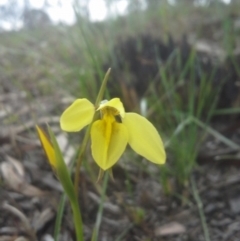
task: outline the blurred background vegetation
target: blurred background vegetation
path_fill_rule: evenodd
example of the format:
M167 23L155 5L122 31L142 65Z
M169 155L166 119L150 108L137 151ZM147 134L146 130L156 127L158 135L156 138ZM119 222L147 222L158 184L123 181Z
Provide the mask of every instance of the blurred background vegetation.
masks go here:
M119 1L115 0L106 0L105 5L108 13L102 21L92 21L90 13L89 2L80 0L72 2L72 10L75 21L71 24L64 23L64 21L54 22L48 12L48 8L53 6L51 2L46 0L41 8L35 8L29 0L21 1L12 0L0 5L1 18L0 49L0 93L19 92L24 91L27 95L29 103L41 96L56 96L56 92L67 97L86 97L93 101L96 97L101 80L108 68L113 68L106 97L121 97L128 111L136 111L142 113L156 125L164 141L168 154L167 164L156 171L149 169L149 173L162 182L164 189L168 194L172 192L171 182L172 178L181 186L188 186L188 181L204 143L209 136L216 138L231 148L236 151L237 144L221 134L216 128L222 124L236 121L239 110L239 70L240 3L236 0L232 0L227 3L219 0L177 0L173 1L161 0L132 0L127 1L125 12L121 15L111 11ZM146 163L135 156L136 162L131 163L145 170ZM7 125L16 123L20 119L14 118L3 123ZM60 102L55 112L59 116L63 107ZM58 1L57 5L61 6L62 2ZM97 0L94 7L98 8ZM58 103L58 96L54 101Z

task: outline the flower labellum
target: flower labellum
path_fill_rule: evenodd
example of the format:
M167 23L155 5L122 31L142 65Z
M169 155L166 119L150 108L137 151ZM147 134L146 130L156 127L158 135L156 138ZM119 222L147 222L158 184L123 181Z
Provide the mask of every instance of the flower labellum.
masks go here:
M157 164L165 164L166 156L162 141L155 127L144 117L135 113L125 113L123 105L119 98L114 98L109 101L102 101L98 109L96 111L101 111L101 118L93 123L91 128L92 154L94 159L101 169L106 170L112 167L116 163L123 153L128 143L134 151L148 160ZM60 119L60 123L62 130L69 132L74 132L79 131L92 122L95 111L94 105L86 99L77 99L64 111Z

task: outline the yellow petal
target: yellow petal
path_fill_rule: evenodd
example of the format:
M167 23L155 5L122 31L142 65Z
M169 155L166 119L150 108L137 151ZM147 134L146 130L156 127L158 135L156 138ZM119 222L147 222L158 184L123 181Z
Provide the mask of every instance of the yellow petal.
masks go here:
M36 126L36 127L39 137L40 140L43 148L45 152L47 157L50 164L55 171L56 168L56 158L54 150L52 145L49 139L48 139L46 134L45 133L40 127Z
M60 119L60 121L61 129L65 131L71 132L75 132L79 131L87 125L90 124L93 118L94 114L95 111L94 106L91 102L86 99L77 99L64 111Z
M166 156L163 144L161 139L155 127L145 118L135 113L127 113L126 112L125 117L122 121L122 122L127 128L129 135L129 143L133 150L150 161L157 164L161 164L165 163L166 157Z
M128 142L128 132L125 126L119 123L115 122L111 123L104 120L99 120L94 122L91 130L92 150L92 154L94 159L101 169L106 170L112 167L118 160L124 151Z
M109 101L106 101L105 103L105 101L101 104L100 105L98 109L99 110L103 109L104 108L109 107L113 108L118 112L114 115L116 115L116 114L121 116L123 118L125 114L125 111L122 103L119 98L114 98Z

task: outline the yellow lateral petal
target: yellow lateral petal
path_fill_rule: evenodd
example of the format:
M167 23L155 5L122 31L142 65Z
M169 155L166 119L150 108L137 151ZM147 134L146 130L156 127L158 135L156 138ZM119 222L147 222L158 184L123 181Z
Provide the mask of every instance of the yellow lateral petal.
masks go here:
M95 111L94 106L91 102L86 99L77 99L65 110L60 118L60 121L61 129L65 131L71 132L75 132L79 131L87 125L90 124L93 118L94 114Z
M127 113L126 112L125 117L122 121L122 122L127 128L129 135L129 143L133 150L150 161L157 164L161 164L165 163L166 157L166 155L162 141L155 127L145 118L135 113Z
M119 98L114 98L109 101L107 101L102 104L101 103L98 109L99 110L100 110L106 107L111 107L117 110L117 111L122 118L124 117L125 113L125 111L122 103Z
M36 127L38 134L40 140L43 148L50 164L55 171L56 169L56 158L54 150L52 145L50 141L47 137L47 136L43 130L38 126L36 126Z
M116 122L110 123L111 128L105 120L99 120L94 122L91 130L92 150L92 154L94 159L101 169L106 170L112 167L118 160L124 151L128 142L128 132L125 126Z

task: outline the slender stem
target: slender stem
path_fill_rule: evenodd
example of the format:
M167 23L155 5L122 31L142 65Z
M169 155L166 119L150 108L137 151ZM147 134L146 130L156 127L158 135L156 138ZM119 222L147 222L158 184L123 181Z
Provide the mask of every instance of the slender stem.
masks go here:
M82 163L82 159L85 153L88 142L90 135L90 133L91 127L96 118L96 112L91 123L88 127L86 132L81 146L79 152L78 156L77 161L75 172L74 187L76 196L78 197L78 186L80 178L80 170ZM96 109L99 105L99 104L103 97L107 82L108 81L111 69L109 68L107 72L106 73L99 91L97 98L96 97L95 107Z
M195 181L193 177L191 177L191 181L193 194L195 201L196 201L199 212L200 217L203 230L205 239L205 241L210 241L210 237L209 232L207 225L206 220L203 209L203 205L200 197L198 193Z
M90 135L90 132L92 124L91 123L88 127L83 140L82 144L80 148L79 153L77 160L75 171L74 187L76 196L78 197L78 187L80 176L80 170L82 163L82 159L85 153L85 152Z
M63 193L59 204L57 214L54 230L54 241L58 241L59 234L60 232L60 228L61 226L63 213L66 201L66 197L67 197L66 193Z
M83 232L83 225L81 217L81 214L77 198L76 196L75 200L70 200L71 205L73 213L74 222L76 235L77 241L84 241Z
M105 89L106 89L106 85L109 78L110 72L111 72L111 68L109 68L105 75L101 86L98 94L97 99L96 97L95 107L99 107L98 106L103 97Z
M97 240L100 227L102 218L103 211L103 207L106 196L106 192L108 184L109 177L109 173L107 172L106 172L104 177L103 186L101 197L101 199L97 215L96 223L94 228L93 235L91 241L95 241Z

